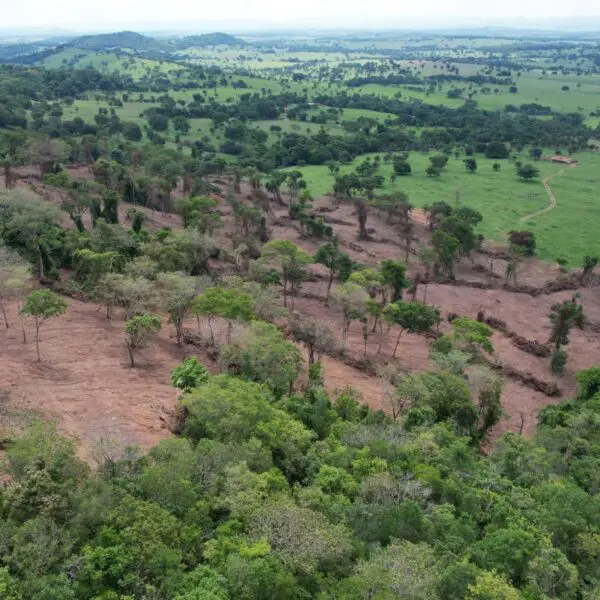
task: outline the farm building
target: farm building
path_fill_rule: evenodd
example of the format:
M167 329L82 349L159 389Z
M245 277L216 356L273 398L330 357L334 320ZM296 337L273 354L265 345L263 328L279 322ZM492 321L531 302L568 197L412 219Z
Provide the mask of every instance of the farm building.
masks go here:
M577 164L576 160L570 157L561 155L553 155L550 160L555 163L559 163L563 164L572 165Z

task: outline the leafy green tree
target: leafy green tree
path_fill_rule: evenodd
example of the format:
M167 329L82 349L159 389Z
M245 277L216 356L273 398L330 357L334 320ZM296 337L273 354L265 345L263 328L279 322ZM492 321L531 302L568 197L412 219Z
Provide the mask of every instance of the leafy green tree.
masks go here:
M415 544L404 541L394 540L389 546L374 553L369 560L360 561L356 570L356 574L341 583L339 596L351 600L361 600L365 598L378 598L385 599L400 598L408 600L438 600L439 596L437 590L440 568L433 549L425 544Z
M457 259L457 255L460 248L460 242L454 235L442 230L436 230L432 237L432 244L437 256L436 264L436 269L450 278L454 278L454 265Z
M517 174L519 178L523 181L530 181L534 179L539 177L539 169L531 165L522 165L517 168Z
M447 165L449 159L447 155L443 154L437 154L429 158L431 166L440 171L444 169Z
M493 572L485 571L479 575L474 583L468 587L468 591L467 600L522 600L522 597L518 590L509 584L505 578Z
M397 325L400 329L393 352L393 357L395 358L400 339L404 332L413 333L423 333L431 331L432 327L440 322L440 314L438 309L418 302L399 302L389 304L385 307L383 312L384 318L390 325Z
M412 170L411 166L403 155L394 157L393 165L394 173L398 176L407 176L411 174Z
M559 550L551 546L542 550L539 555L530 562L527 578L529 583L529 588L540 597L557 598L567 600L576 598L579 586L578 581L578 574L576 566L570 563L565 555Z
M551 357L551 370L555 375L562 376L564 373L568 357L567 353L563 348L559 348L554 350Z
M161 304L165 309L169 316L169 320L175 328L177 345L182 345L183 337L183 327L185 319L189 314L191 310L198 291L199 282L197 278L176 273L160 273L157 277L156 282Z
M388 259L383 259L380 264L381 274L384 284L390 287L391 295L390 302L395 303L402 299L403 290L407 287L406 272L406 268L401 262Z
M31 293L25 300L21 309L21 313L33 317L36 333L35 339L36 345L37 360L40 361L39 340L39 330L43 323L50 319L58 317L66 312L68 305L60 296L48 290L38 290Z
M228 324L228 333L227 340L231 341L231 330L233 321L243 321L248 322L254 318L253 307L254 309L254 302L250 295L232 288L214 287L209 287L193 301L192 313L201 316L207 316L211 333L211 340L214 345L214 336L212 328L211 321L214 317L219 316L225 319Z
M171 382L173 386L185 392L189 392L200 385L207 382L210 374L205 365L199 362L196 357L192 357L183 361L181 365L172 370L171 375Z
M471 173L475 173L477 170L477 162L475 158L470 157L465 159L464 158L463 162L465 165L466 170Z
M125 323L126 343L130 358L131 367L135 367L135 354L140 350L147 347L160 330L162 325L162 321L160 317L156 315L145 314L132 317Z
M181 199L178 204L178 209L181 213L185 228L194 227L202 234L212 235L217 228L222 227L220 215L216 208L218 203L214 198L201 196L194 196Z
M566 300L561 303L554 303L551 308L551 312L549 315L552 331L548 343L554 345L555 350L559 350L561 346L569 344L569 334L571 329L576 322L582 320L583 310L583 306L572 300Z
M293 242L286 240L272 240L263 246L263 258L267 261L278 263L282 271L283 284L284 306L287 306L287 295L290 294L292 298L292 308L294 304L294 298L297 290L303 279L305 278L307 265L312 264L312 257L297 246Z
M343 317L342 340L343 347L346 341L348 332L352 321L364 319L367 313L367 304L369 297L365 289L356 283L347 282L333 290L332 296L333 304L342 310Z
M477 358L482 350L489 354L493 353L494 349L490 339L493 333L493 329L484 323L466 318L461 317L452 320L452 333L451 337L454 344L461 350L468 353Z
M258 321L254 321L237 339L221 348L220 360L223 367L232 373L236 373L251 381L261 382L267 385L277 397L290 391L301 370L302 362L300 352L296 346L286 340L280 330L274 325Z
M315 254L313 259L316 264L320 264L326 267L329 271L329 276L327 285L326 300L327 304L329 301L332 284L336 276L342 282L346 281L350 275L352 268L352 262L348 254L340 250L338 241L335 236L332 241L320 246Z

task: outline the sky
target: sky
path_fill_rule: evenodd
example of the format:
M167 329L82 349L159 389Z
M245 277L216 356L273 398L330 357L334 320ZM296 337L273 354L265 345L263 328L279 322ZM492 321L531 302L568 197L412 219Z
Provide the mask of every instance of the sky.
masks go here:
M417 25L429 25L433 27L486 24L506 24L510 19L515 25L554 19L600 15L600 2L596 0L507 0L495 1L465 0L304 0L295 2L287 0L102 0L98 3L81 0L59 0L53 3L46 0L0 0L1 28L85 29L94 30L133 28L145 28L168 29L172 25L195 27L211 30L217 25L229 30L268 26L284 26L289 27L312 26L323 28L350 27L409 27Z

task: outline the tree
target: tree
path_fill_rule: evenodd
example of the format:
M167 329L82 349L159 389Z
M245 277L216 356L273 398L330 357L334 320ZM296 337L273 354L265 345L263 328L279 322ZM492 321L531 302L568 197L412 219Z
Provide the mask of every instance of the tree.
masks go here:
M505 578L493 572L485 571L478 575L474 583L468 587L468 594L465 600L522 600L522 597L518 590L509 584Z
M176 273L160 273L157 277L156 282L160 297L161 303L169 315L169 321L175 326L177 345L182 345L183 335L183 327L184 321L192 309L193 302L198 292L198 286L199 282L197 278Z
M493 163L492 167L494 172L499 172L501 170L501 166L500 163L496 163L498 162L494 163Z
M258 321L254 321L238 338L222 347L220 357L221 364L227 370L251 381L265 383L277 397L290 392L294 382L300 373L302 364L300 352L294 344L285 340L281 331L274 325Z
M333 303L342 310L343 318L342 339L344 347L352 320L360 320L366 318L367 304L369 298L368 294L363 287L355 283L347 282L333 290L332 296Z
M273 194L277 203L281 206L285 206L281 193L281 188L284 183L286 179L286 174L275 170L267 181L265 185L266 189Z
M144 313L157 303L155 286L147 279L140 276L130 276L118 273L108 273L98 279L93 296L106 306L106 318L111 319L113 307L118 307L124 310L126 321L137 314Z
M447 155L443 154L437 154L429 158L430 163L433 168L439 171L443 170L447 165L449 159Z
M131 368L135 367L135 354L140 350L148 346L152 339L157 335L160 330L162 325L162 320L158 315L145 314L132 317L125 323L126 343L130 358Z
M471 354L473 358L478 358L482 350L489 354L494 353L494 348L489 338L493 335L493 329L484 323L463 317L459 317L452 321L452 329L451 340L460 350Z
M40 361L39 340L39 331L42 324L48 320L60 316L66 312L68 305L60 296L48 290L38 290L33 292L28 296L23 305L20 312L33 317L36 331L36 344L37 360Z
M202 196L195 196L181 199L178 203L178 208L182 216L184 227L196 227L201 234L213 235L214 230L222 226L220 215L216 208L218 203L214 198Z
M434 231L444 219L452 214L453 210L451 206L445 202L441 201L424 207L424 209L428 217L428 225L430 231Z
M393 164L394 173L398 176L407 176L411 174L412 170L411 166L408 162L404 156L395 156Z
M554 345L555 350L559 350L561 346L569 344L569 333L575 322L583 320L583 306L572 300L566 300L561 303L554 303L551 308L551 312L549 315L552 331L548 343Z
M55 139L44 137L39 138L34 138L29 145L29 156L32 163L39 166L40 170L40 176L42 177L47 173L60 169L60 163L68 156L68 147L66 143L59 139Z
M322 354L330 354L335 352L338 348L338 343L334 332L325 321L303 316L299 314L294 314L290 320L290 330L293 336L296 341L304 344L308 353L308 364L310 368L315 362L315 356Z
M475 158L470 157L463 160L463 162L467 171L473 173L477 170L477 162Z
M383 259L380 264L382 282L390 288L391 294L390 302L395 303L402 299L403 290L407 287L406 272L406 268L401 262L388 259Z
M453 279L454 277L454 266L460 246L459 240L448 232L441 230L436 230L432 237L432 242L433 248L436 253L437 257L435 268L443 274Z
M219 287L209 287L193 301L192 313L196 315L200 315L208 317L212 343L214 344L214 336L211 324L211 320L216 316L220 316L226 320L228 324L228 331L227 340L231 340L232 321L241 321L248 322L254 318L254 302L250 295L236 289Z
M522 165L517 167L517 174L519 178L523 181L530 181L538 177L539 177L539 169L531 165Z
M438 309L418 302L398 302L389 304L385 307L383 312L384 318L390 325L397 325L400 329L392 356L395 358L400 339L404 332L413 333L423 333L431 331L432 327L440 322L440 313Z
M598 257L586 255L584 259L583 266L582 276L587 280L589 280L592 274L594 269L598 263Z
M320 246L315 254L313 259L316 264L320 264L329 269L329 273L326 296L326 303L329 303L330 294L333 281L336 276L343 282L347 280L352 269L352 262L348 254L340 250L337 237L334 237L332 241Z
M263 256L264 260L278 263L282 271L283 284L284 306L287 307L287 296L290 292L293 308L296 291L305 277L307 265L312 264L312 257L297 246L293 242L286 240L272 240L263 246Z
M190 392L191 390L208 381L210 374L207 368L194 357L182 361L183 363L171 371L171 382L173 386L185 392Z
M441 174L441 170L432 165L431 165L426 168L426 172L427 176L432 177L439 177Z
M534 147L530 149L530 155L532 159L537 161L541 159L543 152L541 148L537 147Z

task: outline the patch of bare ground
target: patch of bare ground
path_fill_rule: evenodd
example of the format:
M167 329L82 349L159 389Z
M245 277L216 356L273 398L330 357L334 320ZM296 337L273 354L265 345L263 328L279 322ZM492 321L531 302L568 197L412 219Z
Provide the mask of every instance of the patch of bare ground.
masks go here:
M130 369L124 340L122 319L107 321L95 305L69 300L69 309L63 317L45 323L41 329L41 362L36 361L33 326L28 327L28 344L23 344L21 329L17 322L16 307L9 306L15 324L7 330L0 330L0 378L3 390L10 393L13 401L32 409L40 409L49 416L55 418L63 431L80 439L84 448L100 437L110 438L122 445L136 445L146 450L170 433L160 418L159 409L169 409L176 401L177 393L170 384L170 371L182 360L182 352L169 337L171 328L165 327L157 344L143 351L138 368Z

